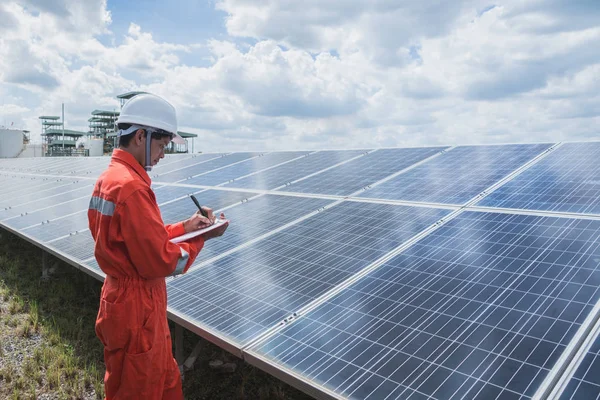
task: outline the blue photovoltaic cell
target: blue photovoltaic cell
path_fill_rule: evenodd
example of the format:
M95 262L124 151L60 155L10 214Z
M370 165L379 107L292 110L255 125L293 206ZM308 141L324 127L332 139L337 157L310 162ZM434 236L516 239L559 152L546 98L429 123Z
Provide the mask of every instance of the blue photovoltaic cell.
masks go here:
M441 151L444 147L432 148L392 149L382 149L307 179L293 184L280 190L295 192L337 195L349 195L392 174L397 172Z
M213 154L198 154L184 158L182 157L168 159L166 158L160 161L157 165L153 167L149 175L153 178L156 176L165 174L191 165L192 164L196 164L208 161L212 159L219 158L226 154L219 154L215 153Z
M342 395L355 399L513 399L530 398L553 366L599 298L600 272L600 221L485 213L465 212L378 268L331 299L297 320L252 350L273 362Z
M241 192L236 192L217 190L204 190L196 193L195 196L202 206L210 207L215 213L222 208L233 205L242 201L256 195L251 193ZM176 201L160 206L161 216L165 224L170 224L185 220L198 211L196 206L190 196Z
M335 206L221 259L204 266L168 283L169 306L179 314L219 332L237 346L245 343L353 275L435 222L450 211L436 209L396 206L380 204L361 204L362 213L356 213L356 203L347 202Z
M225 217L231 221L225 235L216 240L208 242L199 255L195 264L202 262L209 258L225 252L278 228L331 203L329 200L271 195L267 195L258 197L247 202L231 208L225 211Z
M94 257L94 249L95 243L89 230L85 230L80 233L57 240L47 244L49 246L60 251L71 258L80 262Z
M102 275L105 275L103 271L100 268L97 262L94 257L94 259L89 260L82 264L90 270L92 270Z
M44 193L49 190L51 190L66 184L73 183L72 179L59 180L56 178L45 178L41 177L35 178L28 177L27 179L20 179L14 178L8 181L0 182L0 187L2 187L2 193L0 193L0 207L4 208L11 205L19 204L23 201L27 201L27 199L44 197Z
M309 154L305 151L303 152L283 152L267 153L261 156L210 173L186 180L182 183L188 184L214 186L225 183L229 181L276 165Z
M597 337L592 346L585 356L574 375L568 383L559 400L583 400L600 399L600 337Z
M153 180L158 183L161 182L171 183L182 182L195 175L203 174L216 169L225 167L232 164L260 155L262 153L235 153L207 160L199 160L193 159L189 160L189 165L180 169L162 174L153 175Z
M190 187L172 186L164 185L166 186L152 187L155 194L156 201L159 205L169 201L171 201L181 197L188 196L191 194L197 193L203 189L201 189Z
M29 212L25 215L16 216L3 220L5 224L18 229L24 229L36 225L40 225L44 222L64 217L71 214L79 212L86 211L86 213L89 206L90 196L91 195L87 194L72 200L65 201L64 203L58 204L44 208L44 204L38 204L33 211Z
M93 187L93 181L85 180L76 181L70 180L63 180L65 181L54 182L50 185L38 186L33 185L26 193L22 193L17 196L12 196L5 201L0 207L8 207L15 208L28 203L30 208L37 205L37 207L46 206L60 202L62 193L63 194L69 193L76 190L80 190L81 193L86 191L91 195ZM0 219L2 218L3 214L0 214ZM86 188L82 190L81 188Z
M93 188L93 182L90 181L89 186L84 186L76 189L74 185L64 192L35 200L24 202L18 205L10 206L10 208L0 209L0 221L5 221L16 216L17 220L21 214L29 214L34 213L40 210L36 215L38 216L33 223L41 222L50 218L45 218L41 209L50 207L54 210L55 205L58 213L61 213L59 204L65 203L65 207L68 207L69 202L81 198L88 198L88 202Z
M14 176L16 177L5 178L0 184L0 195L2 199L8 199L14 195L18 195L20 192L30 190L32 186L36 185L41 182L48 183L40 177L34 178L30 176Z
M541 160L482 200L478 205L498 207L585 213L600 214L600 165L598 161L600 157L600 142L594 143L566 143L549 154Z
M347 160L365 153L367 150L348 150L344 151L320 151L289 163L277 167L227 184L232 187L257 189L266 190L271 190L293 181L307 176Z
M22 232L37 239L42 242L46 242L54 240L61 237L66 236L79 231L87 230L89 225L87 213L87 204L85 209L67 216L57 218L46 223L27 228L21 229Z
M550 144L537 144L533 145L475 146L457 147L440 156L377 186L362 193L359 197L455 204L463 204L511 173L550 147Z

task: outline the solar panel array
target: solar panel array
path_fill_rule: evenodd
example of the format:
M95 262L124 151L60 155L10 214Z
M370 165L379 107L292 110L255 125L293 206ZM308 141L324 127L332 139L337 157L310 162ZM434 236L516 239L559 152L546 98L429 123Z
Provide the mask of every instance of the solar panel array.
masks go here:
M276 376L318 398L387 399L453 399L600 398L600 202L600 167L595 166L600 142L541 144L171 155L152 170L153 187L165 224L185 219L196 210L189 196L194 193L203 203L225 213L232 223L224 236L208 242L187 274L167 280L170 318ZM0 224L98 278L105 277L94 258L94 244L87 226L87 207L95 180L108 164L109 157L90 158L0 159Z

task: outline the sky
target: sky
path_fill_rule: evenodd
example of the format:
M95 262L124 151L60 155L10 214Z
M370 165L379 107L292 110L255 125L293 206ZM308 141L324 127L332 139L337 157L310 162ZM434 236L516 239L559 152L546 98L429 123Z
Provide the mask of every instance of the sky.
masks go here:
M102 0L1 0L0 5L0 124L30 130L34 141L40 140L40 115L60 115L62 102L65 108L65 128L88 131L88 119L94 109L120 109L116 95L134 90L148 91L164 97L176 107L179 129L198 134L194 151L216 151L365 148L498 143L549 142L598 139L600 135L600 0L420 0L172 0L168 2L153 0L124 1Z

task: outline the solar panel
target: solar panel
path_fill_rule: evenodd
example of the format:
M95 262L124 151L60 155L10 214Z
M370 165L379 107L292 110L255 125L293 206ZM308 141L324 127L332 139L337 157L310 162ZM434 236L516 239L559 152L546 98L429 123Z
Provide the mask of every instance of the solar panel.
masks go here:
M600 219L582 216L553 216L545 211L597 213L593 157L600 143L565 144L527 165L550 145L461 146L442 153L445 147L409 149L173 155L165 157L152 172L154 190L165 223L183 220L197 210L188 197L191 192L205 205L224 210L232 223L223 237L207 242L188 274L168 280L169 312L191 329L317 397L369 399L400 398L531 398L542 382L554 384L557 373L567 382L563 361L578 348L579 339L586 336L600 297ZM94 243L87 227L87 207L95 178L107 167L109 157L0 160L0 223L56 253L101 280L104 276L94 258ZM595 343L582 361L560 398L600 398L596 364L600 345ZM537 210L533 212L459 208L466 202L525 165L525 169L482 201L485 206ZM440 207L394 205L387 199L449 204ZM351 196L361 197L334 201L326 195ZM193 185L221 185L220 189L207 190ZM277 190L276 194L267 194L262 190Z
M207 160L202 160L193 162L184 167L169 172L152 175L155 182L164 182L169 183L182 182L192 177L203 174L238 163L251 158L260 156L261 153L234 153Z
M33 186L28 195L33 200L23 200L19 202L14 202L10 199L9 205L0 210L0 222L13 217L17 217L22 214L31 213L43 209L88 196L88 200L93 188L93 182L80 181L79 183L67 186L69 187L57 186L56 189L61 191L60 193L52 194L47 193L46 196L40 195L35 198L37 192ZM49 218L44 218L40 212L41 220L46 220Z
M94 257L94 249L95 243L89 230L84 230L84 231L58 239L46 244L48 246L57 250L75 260L81 262L85 261L90 262L89 260Z
M450 211L443 210L372 204L362 204L363 214L356 213L357 203L346 202L330 208L253 244L198 269L168 283L169 304L172 310L190 320L216 331L237 347L241 346L342 281L348 278L406 240L432 224ZM367 222L373 230L379 230L379 235L360 234ZM239 233L245 234L246 225L237 223L230 227L240 226ZM299 202L297 198L289 198L290 202ZM230 211L243 209L238 206Z
M242 179L238 179L226 185L229 187L260 189L274 189L289 183L325 169L330 168L339 163L344 162L365 153L365 150L349 150L345 151L323 151L312 153L305 157L247 177Z
M294 192L336 195L349 195L394 173L408 167L437 153L444 149L443 147L433 147L431 148L393 149L382 149L368 154L360 158L295 183L281 190Z
M208 243L198 256L194 265L202 262L209 258L222 254L246 242L250 241L281 227L317 210L332 202L328 200L271 195L264 195L252 199L229 209L224 212L231 223L227 230L227 234L216 240Z
M600 165L597 160L600 155L600 142L590 143L565 143L547 156L481 201L478 205L506 208L514 208L583 213L600 214Z
M214 153L212 154L202 154L194 155L190 157L182 158L179 157L171 160L165 163L162 161L153 168L151 174L150 174L152 178L185 168L194 165L199 165L211 160L215 159L220 158L227 154L220 154Z
M9 207L17 207L24 204L35 202L38 204L45 204L52 199L64 193L73 191L84 187L91 192L94 183L87 180L66 180L51 181L47 184L35 186L33 191L31 187L17 195L10 196L9 198L3 199L0 203L0 207L8 208ZM2 214L0 214L0 218L2 218Z
M438 157L362 193L360 197L453 204L463 204L549 148L549 144L536 144L534 145L474 146L466 146L454 148Z
M341 396L364 399L412 398L459 399L528 398L532 396L599 298L600 221L487 213L464 212L399 255L388 261L365 277L289 325L251 350L256 356L314 382Z
M253 194L244 192L234 192L214 190L196 190L195 196L202 204L212 208L216 213L216 211L240 202L248 198L253 196ZM185 198L172 202L160 206L163 221L167 224L171 224L186 219L196 212L197 208L190 198L186 197Z
M51 221L59 219L64 219L69 215L69 219L73 214L78 212L87 211L91 195L91 191L88 191L88 194L62 203L43 208L44 206L40 204L34 208L35 211L28 212L27 214L15 216L2 221L4 223L14 228L21 229L25 229Z
M308 152L276 152L274 153L267 153L258 157L251 158L243 162L237 163L228 167L192 178L184 181L186 184L215 186L246 175L293 160L308 154Z

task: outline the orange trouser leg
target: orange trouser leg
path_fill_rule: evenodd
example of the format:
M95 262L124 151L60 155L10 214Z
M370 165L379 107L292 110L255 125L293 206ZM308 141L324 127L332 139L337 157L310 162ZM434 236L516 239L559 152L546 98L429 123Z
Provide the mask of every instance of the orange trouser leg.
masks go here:
M96 326L96 331L105 348L104 354L106 367L105 384L106 400L137 399L152 400L171 399L182 400L181 381L177 365L172 356L170 336L166 316L166 290L163 286L147 288L147 284L139 285L130 283L126 286L119 284L119 288L111 287L105 283Z

